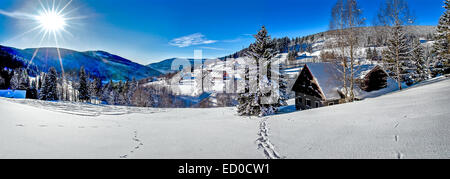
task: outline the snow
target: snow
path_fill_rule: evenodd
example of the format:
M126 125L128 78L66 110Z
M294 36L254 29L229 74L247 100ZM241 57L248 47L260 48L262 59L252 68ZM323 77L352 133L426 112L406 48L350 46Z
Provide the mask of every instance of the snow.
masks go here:
M13 100L0 98L0 112L2 116L0 120L0 158L261 158L260 154L254 151L256 147L254 143L257 126L257 120L245 120L235 115L234 108L210 109L168 109L134 108L114 106L88 105L74 103L46 102L31 100Z
M332 100L341 99L341 98L338 92L338 87L342 86L342 83L340 79L339 81L340 76L341 76L336 66L330 63L307 63L306 65L311 72L326 98L328 100Z
M386 94L394 92L399 90L398 86L398 82L390 77L388 77L387 80L387 87L379 90L368 92L364 91L358 87L357 86L354 90L355 95L358 99L362 99L378 97ZM407 89L409 87L404 83L402 83L402 87L403 89ZM341 90L343 90L342 88Z
M446 80L432 84L411 88L405 91L399 92L381 97L343 105L339 105L311 110L298 113L294 113L278 116L276 120L272 120L270 124L273 136L271 141L279 147L279 152L291 158L446 158L450 158L450 125L448 105L450 100L449 94L450 80Z
M289 110L292 106L286 107L288 113L259 118L237 117L235 108L189 109L162 109L96 105L62 102L48 102L33 100L0 98L0 158L193 158L197 159L210 158L228 159L237 158L251 159L266 158L427 158L450 158L450 124L448 107L450 100L450 80L443 77L434 79L400 92L352 103L296 112Z
M354 78L357 79L364 79L368 73L370 73L376 66L377 65L370 64L366 64L364 65L360 65L355 68L354 74ZM349 73L350 76L351 74L351 72L347 72Z

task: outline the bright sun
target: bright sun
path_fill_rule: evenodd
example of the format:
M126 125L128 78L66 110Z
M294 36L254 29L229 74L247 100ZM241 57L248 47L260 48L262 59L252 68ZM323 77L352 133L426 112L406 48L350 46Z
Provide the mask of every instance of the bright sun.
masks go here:
M59 12L53 11L48 11L46 12L45 12L36 17L41 27L47 31L52 32L56 32L62 30L63 30L66 25L66 19L61 15L57 13Z

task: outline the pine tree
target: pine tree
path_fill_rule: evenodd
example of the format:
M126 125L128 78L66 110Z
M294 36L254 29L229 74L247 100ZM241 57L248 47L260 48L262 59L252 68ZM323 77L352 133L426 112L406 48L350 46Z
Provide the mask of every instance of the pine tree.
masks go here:
M425 80L428 76L428 69L426 63L425 54L424 56L424 51L423 47L422 47L419 39L417 38L415 38L412 44L411 59L415 67L416 71L416 75L414 75L414 82L419 82Z
M439 74L444 73L449 73L450 63L450 50L449 46L450 36L450 2L449 0L445 0L445 5L444 7L446 10L439 20L439 23L436 30L435 38L435 42L433 47L436 55L436 60L437 60L434 65L435 67L435 73Z
M91 98L92 99L96 99L96 100L100 99L101 93L102 84L100 79L98 78L94 78L92 82L89 83L89 94Z
M87 75L83 66L82 66L80 70L80 78L78 92L79 90L79 99L84 102L86 102L90 100L90 96L88 83L88 79Z
M111 93L113 90L114 83L113 83L111 79L108 84L105 85L102 91L102 95L101 97L102 101L107 102L108 104L112 104L110 103L108 103L112 101L111 98Z
M19 89L20 81L19 77L20 75L18 71L19 70L14 70L14 72L12 73L14 73L10 81L10 86L12 90L14 90Z
M366 59L371 60L373 59L373 53L371 49L372 48L368 48L366 51Z
M271 68L271 63L272 58L276 55L275 46L274 42L268 34L268 33L264 25L262 28L255 36L256 42L251 45L246 55L253 61L248 62L249 66L245 71L246 88L244 93L240 94L238 99L239 103L238 108L238 113L241 115L254 115L263 116L273 114L276 110L277 103L272 104L268 101L261 101L270 94L267 93L267 91L273 92L273 90L268 90L270 87ZM248 82L250 78L250 74L256 74L256 83L249 84ZM260 71L261 67L267 68L267 72L266 70ZM250 89L255 90L250 92Z
M43 87L41 94L42 92L41 98L42 100L53 101L58 100L57 85L57 73L55 68L53 67L52 66L49 70L48 74L45 77L44 83L42 89Z
M280 64L280 69L279 92L279 100L278 104L281 106L285 106L287 105L287 101L291 98L290 97L288 90L288 84L289 86L288 79L289 81L288 75L284 69L283 70Z
M294 61L296 60L298 56L298 52L294 49L294 50L289 51L288 56L288 63L296 62Z
M402 26L400 24L396 24L391 30L391 36L388 41L388 46L387 50L384 51L384 56L383 58L387 66L387 68L395 77L395 78L398 82L398 86L401 91L402 87L402 82L404 82L404 80L402 74L402 70L409 59L408 53L409 49L406 36Z
M375 61L379 61L380 59L380 55L377 50L377 48L374 48L372 52L372 59L370 60Z
M0 74L0 88L5 88L5 84L6 84L5 80Z
M246 67L245 70L243 79L244 81L245 86L243 90L243 92L238 95L238 100L237 100L239 104L237 108L238 108L238 114L241 115L246 115L250 116L255 115L259 115L261 111L261 109L253 103L255 101L256 95L257 94L251 93L250 92L250 87L249 83L250 79L250 71L249 67Z
M100 100L103 92L103 83L102 79L98 78L95 78L95 79L94 83L95 81L96 95L97 99Z
M26 70L20 69L19 70L19 85L18 89L22 90L26 90L29 89L30 85L29 75L28 74Z
M119 84L119 85L118 89L119 87L118 94L118 99L117 103L120 105L128 105L127 100L127 95L129 86L129 82L127 81L124 83L123 84L121 80Z
M116 90L114 89L112 89L109 94L109 96L107 100L107 103L110 105L115 105L118 97L117 93L118 94Z
M136 104L134 100L133 99L134 94L136 91L138 87L138 84L135 78L133 78L131 82L129 84L128 90L126 96L127 104L131 105L135 105Z
M45 75L42 71L38 78L38 82L37 89L40 90L41 90L43 81L44 78L45 80L44 75Z

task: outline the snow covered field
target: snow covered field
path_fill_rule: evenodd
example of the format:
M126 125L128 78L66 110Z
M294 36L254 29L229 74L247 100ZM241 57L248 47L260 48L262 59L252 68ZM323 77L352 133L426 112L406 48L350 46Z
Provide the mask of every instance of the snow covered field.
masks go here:
M89 105L73 103L58 103L28 100L0 99L0 158L249 158L253 159L262 158L431 158L450 158L450 95L450 80L443 80L425 85L414 87L404 91L349 104L259 118L238 117L234 108L192 109L160 109Z

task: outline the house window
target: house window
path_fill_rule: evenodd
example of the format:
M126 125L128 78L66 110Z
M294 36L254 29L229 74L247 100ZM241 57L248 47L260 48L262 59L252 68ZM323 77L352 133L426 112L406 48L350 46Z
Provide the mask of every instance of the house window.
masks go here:
M306 105L307 107L311 107L312 105L311 104L311 100L307 99L306 100Z
M315 104L317 109L318 108L320 107L320 103L316 101Z

